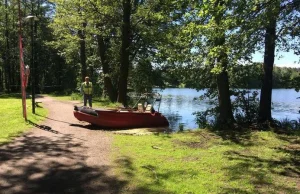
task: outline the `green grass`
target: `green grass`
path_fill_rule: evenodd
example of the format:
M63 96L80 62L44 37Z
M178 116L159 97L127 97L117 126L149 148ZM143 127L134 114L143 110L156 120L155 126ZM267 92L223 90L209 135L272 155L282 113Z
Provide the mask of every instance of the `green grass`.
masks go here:
M45 94L57 100L66 101L76 100L80 101L82 97L81 96L79 93L73 93L70 95L54 94Z
M12 94L10 95L0 95L0 121L1 125L0 134L0 144L2 144L11 141L12 138L29 129L33 127L33 126L24 120L22 110L22 101L20 97L20 94ZM42 107L37 107L36 108L36 113L35 115L30 112L32 112L31 99L27 99L26 101L27 111L27 120L33 123L38 123L45 119L45 117L47 114L47 110ZM42 104L39 104L39 106L42 106Z
M252 132L241 134L218 134L203 130L196 132L142 136L114 135L114 145L115 149L114 156L117 168L116 173L124 179L127 183L122 193L176 193L180 194L185 193L205 194L220 193L254 193L300 193L300 169L299 165L300 157L300 136L293 136L279 135L272 132Z
M100 108L112 108L121 106L121 104L119 103L114 103L110 102L107 98L96 97L93 97L93 107L95 108L99 107ZM83 104L83 96L78 93L73 93L70 95L66 95L48 94L48 95L55 99L63 101L69 101L74 100L79 102Z

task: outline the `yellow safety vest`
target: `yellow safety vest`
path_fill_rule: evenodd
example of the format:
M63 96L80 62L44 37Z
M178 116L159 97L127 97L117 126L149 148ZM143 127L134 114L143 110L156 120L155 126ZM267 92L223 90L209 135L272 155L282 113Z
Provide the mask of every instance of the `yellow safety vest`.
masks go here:
M84 94L88 94L88 95L92 94L93 90L92 85L92 81L91 83L90 81L88 85L85 81L82 85L83 92Z

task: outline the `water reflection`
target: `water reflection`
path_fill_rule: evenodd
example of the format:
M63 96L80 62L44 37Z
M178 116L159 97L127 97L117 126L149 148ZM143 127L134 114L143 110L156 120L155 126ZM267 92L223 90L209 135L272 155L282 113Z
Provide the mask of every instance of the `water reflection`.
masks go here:
M169 122L169 125L170 129L174 130L178 130L179 124L180 124L182 120L182 116L177 113L172 114L171 112L170 114L166 114L165 116Z
M165 115L168 120L170 124L170 128L174 130L178 130L180 122L184 125L184 129L193 129L198 127L195 121L195 116L191 113L198 111L204 111L213 106L208 103L208 100L200 100L199 97L204 94L204 90L198 91L193 89L181 88L167 88L163 90L157 90L162 96L162 101L160 107L160 111ZM272 116L277 119L280 120L287 118L290 119L296 119L300 118L299 110L300 104L300 99L296 99L300 94L292 89L274 89L272 92ZM251 92L255 90L250 90ZM256 91L261 92L257 90Z

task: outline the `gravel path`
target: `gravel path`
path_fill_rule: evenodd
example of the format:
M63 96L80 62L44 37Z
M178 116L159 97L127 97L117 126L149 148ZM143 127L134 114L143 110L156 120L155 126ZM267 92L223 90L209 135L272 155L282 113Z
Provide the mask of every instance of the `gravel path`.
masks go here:
M120 190L126 183L114 176L112 172L112 167L110 164L109 155L111 148L112 137L110 133L105 131L88 129L88 124L78 121L73 115L73 109L74 103L58 101L48 97L42 97L37 100L42 102L45 108L49 109L49 115L41 126L32 123L35 127L27 133L17 138L11 143L0 146L0 193L6 194L27 193L51 193L55 194L60 193L120 193Z

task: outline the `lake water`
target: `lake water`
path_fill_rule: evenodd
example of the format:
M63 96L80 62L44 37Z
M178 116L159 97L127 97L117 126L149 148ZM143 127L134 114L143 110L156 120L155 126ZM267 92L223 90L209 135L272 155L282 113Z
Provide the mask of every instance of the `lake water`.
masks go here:
M159 93L162 94L162 100L159 111L165 115L169 121L171 130L178 130L180 122L184 125L184 129L192 129L198 127L195 121L195 117L192 112L200 111L204 111L211 107L206 100L199 100L199 96L204 94L204 90L198 91L193 89L181 88L167 88L163 90L158 90ZM273 89L272 94L272 114L273 118L280 120L287 118L291 120L300 118L299 109L300 111L300 99L295 99L300 96L300 93L298 93L293 89ZM261 90L257 90L258 92Z

